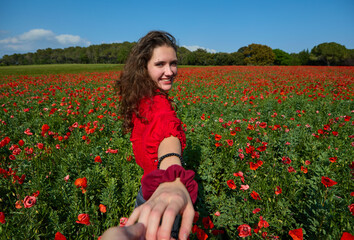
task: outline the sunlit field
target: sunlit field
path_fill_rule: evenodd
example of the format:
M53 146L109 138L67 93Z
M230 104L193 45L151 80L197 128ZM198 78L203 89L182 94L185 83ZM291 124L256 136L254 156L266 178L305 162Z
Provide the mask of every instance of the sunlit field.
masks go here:
M169 97L176 103L177 116L182 120L187 139L187 146L183 154L187 169L194 169L199 187L199 193L195 208L196 214L190 239L306 239L337 239L354 234L354 139L353 122L354 102L354 67L263 67L234 66L224 67L181 68ZM0 239L65 239L98 239L108 227L123 224L132 211L143 171L135 163L129 136L122 133L120 117L118 113L118 99L114 91L114 83L119 77L121 67L117 65L118 69L69 72L46 72L45 68L25 73L14 71L0 74Z

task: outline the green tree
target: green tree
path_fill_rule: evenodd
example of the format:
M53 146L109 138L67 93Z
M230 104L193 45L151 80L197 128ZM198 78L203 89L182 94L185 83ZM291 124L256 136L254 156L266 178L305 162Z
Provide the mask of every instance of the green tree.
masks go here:
M188 64L187 55L191 53L191 51L184 47L179 47L177 50L178 63L181 65L186 65Z
M244 60L247 65L272 65L275 59L275 55L270 47L266 46L267 45L255 44L249 44L246 49L244 49L243 53L245 57L245 60Z
M342 65L344 61L348 56L348 51L345 46L342 45L334 42L329 42L331 43L323 43L316 46L311 50L310 59L316 62L320 65L328 65L326 66L335 65Z
M274 65L280 65L289 66L291 61L291 55L286 52L282 50L278 49L274 49L273 52L275 55Z

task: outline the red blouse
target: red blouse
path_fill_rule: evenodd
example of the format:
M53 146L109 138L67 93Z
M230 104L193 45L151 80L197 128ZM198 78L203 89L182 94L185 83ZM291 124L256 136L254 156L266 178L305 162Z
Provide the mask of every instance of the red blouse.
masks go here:
M158 160L158 147L163 139L172 136L178 137L183 151L186 145L186 137L181 125L181 121L178 119L174 110L166 96L161 95L157 95L152 98L145 98L141 100L139 107L139 113L143 118L137 118L133 113L132 123L133 121L133 128L130 139L132 143L133 150L137 164L144 169L144 176L157 168Z

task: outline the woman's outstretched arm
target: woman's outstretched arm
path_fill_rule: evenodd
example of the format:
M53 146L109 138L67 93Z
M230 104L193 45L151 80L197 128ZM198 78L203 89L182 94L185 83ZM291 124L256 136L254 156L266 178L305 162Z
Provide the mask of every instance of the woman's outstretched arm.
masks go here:
M188 191L185 186L178 177L176 180L172 182L165 182L160 184L159 186L147 202L135 209L131 215L127 223L127 227L137 222L144 224L146 231L145 236L147 240L154 239L170 239L171 229L177 214L182 214L182 220L178 239L187 240L192 227L193 219L195 214L193 204ZM181 145L180 140L176 137L172 136L164 139L160 144L158 150L158 156L159 158L164 155L170 153L176 153L181 154ZM183 165L177 156L170 156L163 160L160 165L160 169L164 170L173 165Z

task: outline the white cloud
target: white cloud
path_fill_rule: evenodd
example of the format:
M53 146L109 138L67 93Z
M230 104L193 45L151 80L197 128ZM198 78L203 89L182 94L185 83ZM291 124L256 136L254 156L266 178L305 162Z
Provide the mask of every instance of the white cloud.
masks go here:
M33 29L29 31L17 36L0 39L0 53L7 54L12 54L16 52L33 52L38 49L55 48L63 48L73 46L88 46L92 43L76 35L64 34L57 35L50 30L42 29Z
M216 50L203 47L197 45L189 46L184 45L181 47L184 47L193 52L194 51L196 51L198 49L203 49L210 53L214 53L218 52Z

